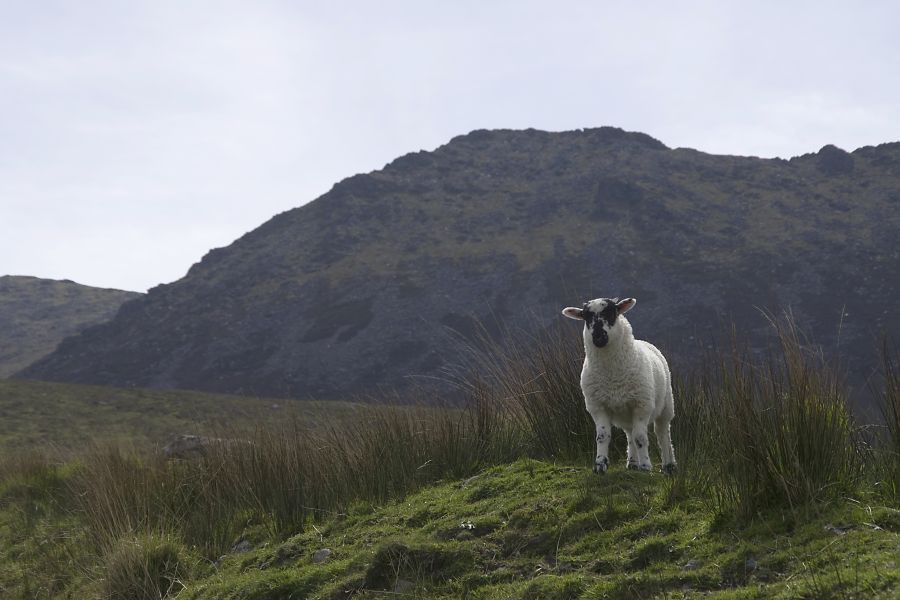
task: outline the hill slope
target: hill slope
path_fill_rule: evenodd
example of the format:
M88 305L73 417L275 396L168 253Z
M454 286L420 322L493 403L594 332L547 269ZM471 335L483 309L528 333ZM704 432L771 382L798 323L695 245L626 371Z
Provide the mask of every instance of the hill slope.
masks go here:
M124 302L140 297L140 293L86 286L69 281L58 281L25 276L0 276L0 358L0 377L7 377L53 351L64 338L78 333L88 327L110 319Z
M790 160L710 155L688 149L671 149L647 135L602 128L556 133L536 131L474 131L433 151L409 154L370 174L350 177L313 202L278 215L225 248L212 250L179 281L152 289L147 296L124 306L115 319L66 340L56 352L21 372L22 377L126 386L180 387L263 395L335 397L409 383L408 375L434 376L457 359L446 344L448 327L471 336L479 319L495 332L497 322L534 331L559 321L559 309L595 296L636 296L639 301L631 319L637 335L660 344L678 364L700 355L704 343L732 319L762 349L770 333L758 310L792 310L802 326L830 350L839 345L857 383L871 375L877 335L900 332L900 314L895 309L900 277L900 210L900 143L863 148L851 153L832 147Z
M736 527L699 502L665 506L665 477L615 469L606 479L593 476L589 470L522 459L463 480L435 486L396 503L370 511L362 506L349 515L341 515L280 544L259 544L248 552L227 556L212 577L188 585L185 598L379 598L391 593L423 598L532 598L537 599L691 597L766 598L895 597L900 584L895 555L900 546L899 513L887 507L873 507L871 514L854 501L827 507L807 520L772 514L749 526ZM321 549L331 550L323 561Z
M64 503L71 470L31 468L26 476L0 472L0 587L11 597L83 598L118 597L152 597L168 590L179 598L265 600L292 598L527 598L543 600L677 598L896 598L900 585L897 561L900 544L900 511L871 501L878 497L846 498L828 504L760 515L744 525L717 514L701 499L673 499L671 481L658 474L630 472L617 463L605 477L596 477L586 468L523 459L514 463L491 468L466 479L441 482L381 507L358 502L346 513L328 514L290 538L273 538L266 528L251 521L229 552L214 561L203 560L173 537L128 536L101 558L90 554L89 531Z
M107 387L30 381L0 380L0 451L51 449L58 451L83 450L97 444L119 443L134 447L162 447L174 434L211 434L216 435L242 433L261 427L289 424L299 430L313 429L324 424L332 425L359 416L366 408L347 402L274 402L268 399L174 390L130 390Z

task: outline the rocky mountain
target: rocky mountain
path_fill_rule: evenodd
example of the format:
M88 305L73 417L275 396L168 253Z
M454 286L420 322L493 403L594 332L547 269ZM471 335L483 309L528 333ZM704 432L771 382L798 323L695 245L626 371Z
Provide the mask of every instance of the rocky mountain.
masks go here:
M533 331L560 323L560 308L597 296L635 296L639 303L630 316L636 334L663 347L676 365L691 363L709 342L735 322L759 349L770 341L770 328L759 310L791 310L802 327L827 350L839 349L859 386L874 372L879 335L900 333L897 301L900 282L900 142L848 152L832 146L790 160L711 155L689 149L672 149L647 135L606 127L565 132L481 130L455 138L435 151L407 154L378 171L345 179L315 201L278 215L225 248L212 250L179 281L152 289L146 296L123 306L115 318L66 340L57 351L21 372L22 377L126 386L178 387L261 395L335 397L409 384L410 376L433 376L458 359L446 336L448 328L471 336L480 320L494 332L498 323Z
M124 302L142 296L134 292L99 288L82 285L69 281L60 281L24 276L0 276L0 377L7 377L53 351L64 338L77 334L87 327L109 320Z

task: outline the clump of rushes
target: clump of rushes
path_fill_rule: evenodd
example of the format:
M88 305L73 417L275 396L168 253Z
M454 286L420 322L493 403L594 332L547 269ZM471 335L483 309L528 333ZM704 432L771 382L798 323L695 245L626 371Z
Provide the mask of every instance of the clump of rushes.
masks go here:
M114 447L97 447L81 458L81 467L69 483L77 511L88 524L96 546L103 552L124 536L167 533L200 550L206 558L214 559L227 550L248 526L263 527L271 537L282 538L299 532L311 521L344 511L355 502L383 503L444 477L465 477L494 464L511 461L521 455L521 437L512 421L502 416L499 407L476 394L464 408L446 409L422 406L375 405L362 409L354 423L341 423L314 433L288 424L278 429L219 431L200 458L192 460L167 460L160 455L130 452Z
M123 539L113 546L104 557L104 577L102 581L103 596L112 600L159 600L163 598L173 597L184 587L183 580L189 578L192 564L187 551L181 544L170 538L153 535L145 535L137 537Z
M581 337L572 334L571 329L560 325L552 327L536 336L523 332L504 329L499 336L489 336L483 326L473 342L460 344L460 354L463 358L463 371L467 374L462 383L464 389L478 389L484 401L499 407L523 434L527 446L522 449L523 454L570 461L585 462L593 458L595 427L586 409L580 383L581 370L584 359Z
M708 466L715 471L713 488L720 510L748 518L767 508L781 507L793 509L850 492L856 488L863 474L862 448L848 403L848 393L836 371L803 343L793 322L787 319L776 324L779 341L779 353L760 362L751 360L748 353L737 350L721 361L717 375L707 373L698 391L713 418L706 422L707 435L719 445L719 450L710 452Z

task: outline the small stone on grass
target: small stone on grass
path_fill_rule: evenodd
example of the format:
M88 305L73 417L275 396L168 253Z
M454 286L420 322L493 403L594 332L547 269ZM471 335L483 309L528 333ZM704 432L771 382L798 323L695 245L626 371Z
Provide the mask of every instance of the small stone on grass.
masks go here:
M312 558L312 562L317 564L325 561L332 555L332 550L328 548L325 548L318 550L314 553Z

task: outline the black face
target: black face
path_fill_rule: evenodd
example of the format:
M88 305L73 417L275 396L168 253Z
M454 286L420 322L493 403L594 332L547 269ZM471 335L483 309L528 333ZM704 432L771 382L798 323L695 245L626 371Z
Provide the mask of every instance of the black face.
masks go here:
M609 340L607 330L603 327L611 328L614 324L618 316L618 309L616 305L619 299L613 299L603 298L606 302L605 306L601 312L595 312L590 309L590 303L584 303L583 308L583 317L586 325L592 334L592 339L595 346L602 348L607 345Z

